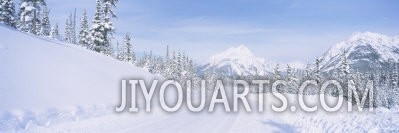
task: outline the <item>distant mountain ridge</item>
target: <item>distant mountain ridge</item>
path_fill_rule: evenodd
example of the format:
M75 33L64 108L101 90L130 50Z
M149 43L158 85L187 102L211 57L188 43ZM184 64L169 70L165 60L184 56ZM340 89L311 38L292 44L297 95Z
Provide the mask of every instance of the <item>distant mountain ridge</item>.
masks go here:
M399 36L391 37L382 34L369 32L364 32L362 33L358 32L353 34L350 38L337 44L333 46L324 54L319 58L322 72L329 72L335 69L338 69L342 62L342 58L344 55L347 59L349 64L353 70L361 72L366 72L375 69L373 68L386 67L390 63L395 63L399 62Z
M271 70L271 67L267 64L271 64L265 61L265 59L257 57L245 46L241 45L236 47L232 47L220 53L214 55L209 58L206 64L200 67L200 72L204 72L212 70L214 70L218 73L222 75L229 76L238 76L259 75L263 75L267 73Z
M399 63L399 36L392 37L382 34L370 32L355 32L347 39L334 45L319 58L320 62L321 71L328 73L341 68L343 55L346 57L352 71L367 72L381 68L386 68L393 63ZM273 74L276 63L257 57L245 46L241 45L242 46L232 47L220 53L214 55L209 58L206 64L199 67L199 70L202 74L208 71L214 71L219 74L230 77L239 76L260 75ZM280 71L285 72L285 64L280 64ZM295 64L290 64L290 66L296 68Z

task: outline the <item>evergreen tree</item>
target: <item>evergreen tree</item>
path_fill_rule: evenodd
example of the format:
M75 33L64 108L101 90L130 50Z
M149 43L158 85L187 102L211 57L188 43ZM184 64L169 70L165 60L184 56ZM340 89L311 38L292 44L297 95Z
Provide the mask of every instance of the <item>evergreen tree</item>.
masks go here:
M299 82L298 84L298 78L297 80L293 73L293 69L288 63L287 65L286 71L287 73L287 77L288 89L289 87L288 91L289 93L296 94L298 91L299 85L298 87Z
M41 29L40 34L44 36L50 36L51 28L51 26L49 16L50 11L49 10L46 6L44 6L43 11L43 15L42 15L43 17L41 23Z
M176 58L177 65L176 76L180 78L178 79L180 79L182 75L182 70L183 72L182 67L182 56L180 50L178 51L177 60Z
M391 72L392 70L390 78L392 86L394 87L392 88L397 88L398 86L398 79L399 81L398 77L399 79L398 69L396 65L392 65L392 67Z
M153 56L152 50L150 50L149 59L150 63L153 63L155 59Z
M206 74L205 77L208 87L207 86L208 91L213 92L213 91L215 88L217 77L217 76L216 72L214 68L211 69L213 70L209 70Z
M188 79L189 79L188 74L188 65L187 67L188 63L187 58L185 54L185 52L183 52L182 54L181 52L180 63L180 74L179 72L180 76L179 75L180 79L179 79L181 84L184 86L185 86L187 78Z
M311 73L312 71L311 66L308 62L307 64L305 72L306 70L306 77L305 75L306 80L307 80L311 79L312 75Z
M76 8L75 8L73 16L72 15L71 13L70 18L70 33L71 33L70 37L71 43L76 44L77 44L76 29Z
M375 86L380 86L381 84L380 80L381 78L381 74L380 70L376 70L376 71L373 76L374 78L373 77L374 83Z
M109 14L113 17L116 17L115 13L113 12L112 7L116 7L116 2L117 4L118 0L102 0L102 1L104 4L104 12L107 17Z
M184 51L182 54L182 62L181 60L182 64L181 65L182 69L181 67L182 71L182 77L183 75L186 79L186 77L185 77L187 73L188 71L188 59Z
M14 0L1 0L0 3L0 23L3 23L11 27L16 28L15 9Z
M40 25L40 19L38 12L40 12L42 6L46 5L45 1L43 0L22 0L20 5L19 20L20 22L18 27L21 31L32 33L36 35L38 30L37 26Z
M80 26L79 39L79 44L82 46L89 48L90 43L90 39L89 30L88 21L86 11L86 9L83 13L81 20Z
M171 77L171 79L177 80L179 75L179 71L177 58L175 52L176 51L173 51L171 63L171 74L172 72Z
M150 59L150 54L145 53L143 58L142 67L143 69L149 72L152 72L151 67L151 66L150 62L151 64Z
M32 30L34 30L34 32L32 32L33 34L41 36L39 35L43 35L41 33L41 10L39 10L35 13L37 13L37 18L34 24L35 24Z
M74 19L71 13L69 16L68 22L68 26L69 25L67 29L69 34L68 38L68 42L72 44L75 44L74 36L75 38L75 36L73 20Z
M316 63L315 74L314 73L315 78L314 78L318 84L319 83L320 83L322 79L321 78L320 64L320 60L318 59L316 59Z
M103 16L101 6L100 0L96 0L96 9L93 21L93 23L91 31L92 36L91 40L93 41L93 50L100 53L106 53L108 45L107 44L105 41L106 41L105 29L104 24L102 21Z
M390 96L392 100L391 99L392 103L391 101L391 106L394 105L398 105L399 103L399 88L398 84L399 80L398 68L396 64L397 63L394 63L391 70L392 71L391 73L390 80L392 88L391 91Z
M125 45L124 46L124 51L125 49L123 56L124 54L125 61L130 63L135 64L136 60L135 58L135 54L133 50L133 48L131 42L131 38L130 34L126 34L124 40Z
M187 66L188 69L187 74L187 79L194 79L192 78L196 77L195 67L194 66L193 61L194 60L190 59Z
M113 47L112 41L109 41L107 45L106 46L106 50L105 54L108 56L114 57L115 54L112 45ZM111 40L110 36L108 39L109 40Z
M376 106L381 106L388 107L387 104L387 94L386 89L379 88L383 85L380 82L381 77L381 73L378 69L373 76L374 78L373 77L374 83L374 87L377 91L375 92L377 93L375 101L376 102Z
M276 80L280 80L281 78L280 70L278 69L280 69L279 66L280 68L279 64L276 64L274 71L274 79Z
M166 59L169 60L170 59L169 54L169 46L167 44L166 55Z
M287 63L286 74L287 72L287 77L288 81L290 81L292 77L292 69L290 65L288 64Z
M153 73L159 75L163 74L162 73L163 66L162 65L163 62L161 57L157 57L153 63L153 67L154 65L153 69Z
M113 23L111 22L111 17L112 17L116 17L115 13L113 12L112 7L116 7L116 2L117 4L118 0L102 0L103 4L104 22L104 38L105 36L104 43L107 45L109 45L110 41L110 39L114 31ZM111 16L110 18L110 14Z
M119 41L117 41L117 59L121 61L124 61L125 59L124 50L125 52L124 46L121 46L119 43Z
M167 44L166 54L166 58L164 67L163 72L162 76L163 75L166 79L171 79L173 78L172 74L173 76L172 63L173 61L172 60L169 56L169 47Z
M57 39L59 40L60 38L58 27L58 26L57 22L54 27L52 27L50 35L52 37L50 38Z
M72 42L71 37L71 33L72 35L70 28L71 30L71 26L69 18L66 20L65 28L64 33L65 31L64 40L65 42L70 43Z
M340 73L343 78L347 78L348 74L350 74L350 69L349 65L347 61L346 52L344 52L344 53L341 57L341 62L342 60L340 68L341 69L341 73Z

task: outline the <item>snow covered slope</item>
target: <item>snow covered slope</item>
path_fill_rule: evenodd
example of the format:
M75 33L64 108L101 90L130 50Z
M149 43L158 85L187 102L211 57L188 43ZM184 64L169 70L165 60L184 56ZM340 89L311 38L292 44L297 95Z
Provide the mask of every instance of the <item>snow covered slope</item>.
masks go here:
M108 104L119 105L120 89L120 84L122 79L142 78L148 79L155 78L153 75L131 65L120 62L113 59L78 46L63 43L53 40L35 37L0 25L0 32L1 36L0 43L0 111L4 111L16 109L48 108L81 105Z
M266 74L271 68L265 64L270 64L265 61L265 59L256 57L246 46L242 45L241 46L235 47L230 48L218 54L214 55L208 59L208 63L201 67L201 71L204 72L210 70L215 69L215 71L227 76L237 76L258 75L262 75Z
M395 62L399 62L399 36L395 37L390 37L382 34L367 32L362 33L355 33L348 39L335 45L326 52L323 56L319 58L321 61L322 70L329 71L340 67L342 60L342 56L346 52L345 57L346 56L351 67L355 70L364 71L362 72L368 71L370 67L382 66L387 65L390 61Z

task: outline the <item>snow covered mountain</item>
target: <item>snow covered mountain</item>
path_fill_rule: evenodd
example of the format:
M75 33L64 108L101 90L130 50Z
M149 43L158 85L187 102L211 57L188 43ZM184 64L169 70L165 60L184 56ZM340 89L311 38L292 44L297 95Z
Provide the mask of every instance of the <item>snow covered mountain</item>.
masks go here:
M365 32L363 33L355 33L348 39L335 45L328 50L324 55L319 58L321 62L321 69L326 72L339 68L342 63L342 59L343 55L347 57L348 62L352 69L356 71L357 70L361 72L366 72L370 70L370 68L380 67L387 66L389 62L399 62L399 36L391 37L381 34L369 32Z
M232 47L222 52L212 56L208 59L208 63L207 63L201 67L200 68L200 72L212 71L213 69L217 72L223 75L228 76L238 76L259 75L263 75L269 72L269 71L271 67L265 64L270 64L265 61L265 59L256 57L246 46L242 45L237 47Z

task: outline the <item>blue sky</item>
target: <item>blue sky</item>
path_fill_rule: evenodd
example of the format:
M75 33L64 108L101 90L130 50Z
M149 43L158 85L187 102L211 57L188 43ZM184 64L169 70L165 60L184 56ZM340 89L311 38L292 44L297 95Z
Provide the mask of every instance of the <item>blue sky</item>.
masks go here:
M185 51L198 62L204 62L210 56L233 46L245 45L257 56L284 63L299 61L303 62L312 61L323 53L334 44L346 39L354 32L363 32L368 31L386 34L391 36L399 34L399 1L395 0L119 0L116 11L118 18L113 20L117 32L116 36L122 42L121 36L125 33L132 33L134 46L137 51L151 50L155 53L164 55L167 44L173 49ZM46 0L51 10L52 22L58 22L62 31L69 12L70 14L76 6L79 19L83 10L87 9L90 20L94 10L95 0Z

